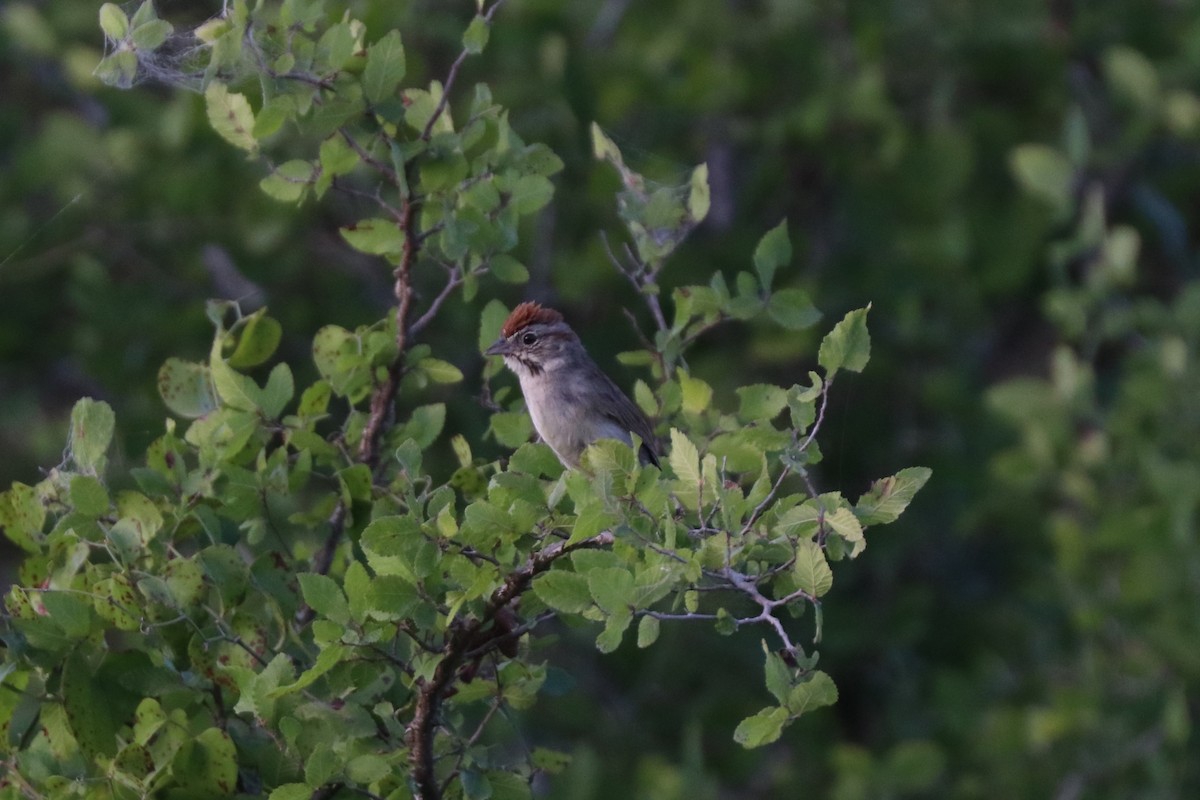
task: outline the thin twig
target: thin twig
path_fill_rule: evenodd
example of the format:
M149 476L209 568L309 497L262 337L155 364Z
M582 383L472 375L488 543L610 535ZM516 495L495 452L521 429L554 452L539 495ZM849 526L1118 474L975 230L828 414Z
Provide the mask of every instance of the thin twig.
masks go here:
M822 426L828 401L828 391L832 383L832 377L824 380L822 384L820 405L819 404L817 417L810 429L810 431L803 443L799 448L799 452L804 452L812 442Z
M383 175L395 186L400 186L399 176L392 166L381 161L372 155L344 128L340 128L339 132L348 145L354 150L361 160Z
M446 108L452 88L457 78L458 72L462 65L471 53L464 47L452 64L443 87L442 95L421 134L420 138L426 141L430 139L434 127ZM490 26L493 17L498 8L503 4L504 0L497 0L482 16L486 23Z
M430 304L429 308L416 320L412 323L409 329L409 335L414 337L430 324L454 290L463 284L464 279L458 267L454 266L449 269L447 282L439 293Z
M324 575L328 573L332 565L333 556L344 532L347 510L344 498L339 498L328 520L330 531L320 550L315 555L312 562L312 569L315 573ZM298 609L295 615L296 624L300 626L306 625L316 616L312 608L305 604Z
M504 701L501 694L494 698L487 711L482 718L471 736L458 753L455 766L441 784L440 793L444 795L452 781L461 773L462 764L470 748L474 746L482 735L487 725L502 705Z
M631 264L623 263L612 249L606 233L601 231L600 236L605 250L611 262L620 274L624 276L644 299L654 319L658 330L664 331L669 329L657 294L646 290L648 286L656 284L658 273L662 267L653 268L640 261L629 247L625 245L626 254Z
M774 499L783 481L791 472L790 467L785 465L768 493L752 512L740 533L743 537L748 533Z

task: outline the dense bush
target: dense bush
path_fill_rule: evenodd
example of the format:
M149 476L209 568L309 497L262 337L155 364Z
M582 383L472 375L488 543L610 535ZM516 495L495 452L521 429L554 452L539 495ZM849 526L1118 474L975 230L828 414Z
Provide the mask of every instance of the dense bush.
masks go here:
M691 163L708 162L712 207L658 277L668 311L672 286L704 285L718 269L733 288L761 236L786 216L799 270L778 272L775 288L804 290L835 315L871 302L872 363L829 395L817 484L859 495L876 476L925 463L935 475L906 516L861 559L839 564L838 585L826 603L821 667L838 681L839 703L790 727L773 746L744 752L728 733L764 703L757 631L717 640L695 627L665 626L655 647L595 658L590 628L560 628L546 655L579 683L511 722L527 742L573 753L552 796L603 797L615 790L646 797L916 794L979 797L1031 794L1191 796L1200 781L1185 754L1195 748L1195 560L1194 430L1197 136L1200 14L1191 4L982 2L742 3L714 0L651 3L508 0L482 53L461 65L460 86L485 81L523 140L543 142L564 162L550 203L518 224L514 258L529 270L529 284L500 292L507 305L526 295L557 303L620 383L656 379L640 365L614 366L615 353L644 349L622 311L633 311L645 331L655 326L646 302L610 264L599 230L618 248L617 173L593 161L590 122L597 121L654 188L687 184ZM213 133L196 81L136 81L132 91L103 88L92 73L104 54L92 4L15 1L0 9L0 88L15 101L0 105L0 484L37 482L38 470L60 462L70 407L79 396L104 397L118 412L108 477L129 474L164 428L154 375L167 357L204 361L211 332L203 298L239 299L246 315L266 302L283 329L277 353L302 387L318 379L310 342L330 322L350 332L383 316L393 296L387 271L347 249L337 229L367 214L374 201L330 191L318 202L280 203L256 188L269 171ZM757 382L789 386L815 366L822 323L788 337L760 318L713 328L687 352L688 373L712 386L715 407L734 409L737 386ZM345 3L374 41L389 29L402 31L409 88L445 79L475 8L473 4ZM470 305L453 295L421 337L466 375L458 391L478 395L477 308L498 286ZM446 403L446 428L472 443L471 460L491 461L509 451L485 434L493 416L439 388L421 403ZM211 16L216 3L160 2L159 11L182 30ZM267 148L275 164L314 156L288 127ZM422 458L437 475L461 465L444 438ZM416 275L417 298L428 302L445 284ZM456 120L469 113L469 93L451 109ZM564 691L563 673L550 671L550 689Z

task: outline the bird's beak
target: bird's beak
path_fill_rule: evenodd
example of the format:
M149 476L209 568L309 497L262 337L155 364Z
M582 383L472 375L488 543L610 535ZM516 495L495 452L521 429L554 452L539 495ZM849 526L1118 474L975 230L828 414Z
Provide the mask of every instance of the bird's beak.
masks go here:
M488 347L484 354L488 356L493 356L497 355L502 356L508 355L511 351L511 347L509 342L505 338L501 337Z

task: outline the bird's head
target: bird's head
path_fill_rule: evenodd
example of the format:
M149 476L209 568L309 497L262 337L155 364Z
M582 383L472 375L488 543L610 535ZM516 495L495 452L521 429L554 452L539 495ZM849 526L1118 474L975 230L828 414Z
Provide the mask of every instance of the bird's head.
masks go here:
M485 355L499 355L504 357L506 364L520 375L523 369L534 376L554 369L564 363L570 355L581 348L578 338L557 311L527 300L520 304L512 311L502 326L500 337L485 351Z

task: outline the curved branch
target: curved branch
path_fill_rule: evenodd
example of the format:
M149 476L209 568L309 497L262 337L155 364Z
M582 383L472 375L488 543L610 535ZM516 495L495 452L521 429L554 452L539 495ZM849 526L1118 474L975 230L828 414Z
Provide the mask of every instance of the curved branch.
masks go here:
M474 657L481 645L499 647L505 637L490 637L492 632L488 629L498 613L507 608L528 589L534 577L550 568L555 561L577 550L598 548L611 544L614 539L612 532L604 532L592 538L572 544L557 542L531 556L521 568L508 575L503 585L494 591L479 618L455 622L443 650L443 656L430 679L421 684L413 716L407 735L417 800L440 800L443 793L436 777L434 758L434 737L441 706L453 684L460 668L470 657Z

